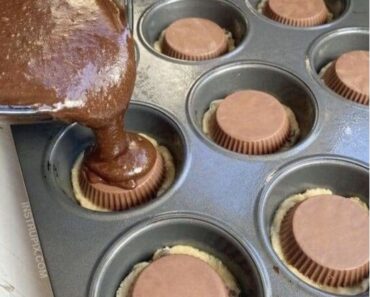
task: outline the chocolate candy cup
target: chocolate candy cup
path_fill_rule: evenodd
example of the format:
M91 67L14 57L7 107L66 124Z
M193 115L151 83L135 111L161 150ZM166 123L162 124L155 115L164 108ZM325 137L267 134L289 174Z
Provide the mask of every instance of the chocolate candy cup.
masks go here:
M369 51L352 51L342 55L335 61L332 64L324 74L323 79L326 85L338 94L345 98L365 105L369 105Z
M284 255L288 263L293 266L306 276L318 284L334 287L351 287L359 283L368 277L369 269L369 218L368 213L363 207L352 200L333 195L323 195L310 198L300 203L288 211L282 222L280 233L280 239Z
M153 297L170 297L174 296L179 297L230 297L224 283L220 276L205 262L192 256L184 255L170 255L159 259L150 264L139 276L133 288L132 297L150 296Z
M290 130L289 119L284 107L276 98L264 92L251 90L237 92L229 96L221 102L216 112L216 116L215 127L211 134L214 141L221 146L232 151L244 154L257 155L272 153L280 149L288 138Z
M157 192L161 185L165 172L163 160L161 154L157 151L156 160L152 169L143 177L137 181L137 187L131 190L123 189L115 186L111 186L103 183L90 183L85 173L82 170L79 175L79 181L81 190L84 196L90 200L93 204L102 208L111 210L112 211L119 211L128 209L142 204L156 197Z
M264 14L271 19L277 22L287 25L298 27L310 27L322 24L326 22L328 17L328 10L323 0L269 0L266 5L264 10Z
M169 26L165 31L163 40L162 49L163 53L171 57L184 60L197 61L210 59L218 57L228 51L228 40L224 30L215 23L209 20L200 18L185 18L176 21Z

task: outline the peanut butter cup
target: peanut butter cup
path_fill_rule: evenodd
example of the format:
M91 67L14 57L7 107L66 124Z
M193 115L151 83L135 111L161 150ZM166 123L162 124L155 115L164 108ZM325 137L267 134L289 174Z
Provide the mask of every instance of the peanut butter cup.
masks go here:
M215 23L209 20L200 18L185 18L176 21L167 28L164 33L162 49L163 53L171 57L184 60L198 61L210 59L218 57L227 52L228 48L228 38L223 29Z
M323 0L312 0L308 1L306 0L268 0L264 9L264 14L271 19L277 22L287 25L298 27L310 27L318 25L325 23L328 19L328 10Z
M155 161L149 170L140 175L139 179L133 179L127 180L123 185L120 181L115 184L111 179L108 183L92 172L85 167L80 168L79 181L79 185L83 196L90 200L97 207L114 211L119 211L128 209L142 204L150 200L155 197L162 183L165 171L164 167L164 163L161 155L158 151L148 140L141 136L133 133L127 133L131 148L128 154L141 155L148 151L152 151L154 156L150 157ZM114 160L118 162L117 166L127 166L130 159L127 154L127 160L120 160ZM135 170L142 168L141 164L138 164L136 159L136 163ZM148 149L142 150L141 147L151 147ZM142 143L138 147L136 143Z
M288 138L290 130L289 119L286 111L283 105L275 98L271 95L260 91L250 90L245 90L234 93L221 102L216 112L215 126L211 136L214 141L221 146L232 151L245 154L258 155L272 153L280 149Z
M146 296L157 297L170 297L174 296L179 297L229 297L227 289L222 279L212 267L205 262L192 256L184 255L169 255L156 260L147 266L141 273L133 286L132 297L142 297Z
M353 51L343 54L335 61L329 67L323 75L323 79L326 85L338 94L345 98L361 104L369 105L369 51Z
M317 284L329 287L352 287L359 284L368 277L369 269L369 218L367 210L353 200L334 195L320 195L311 198L297 204L288 211L282 221L280 232L281 247L285 258L289 264L293 266L304 275Z

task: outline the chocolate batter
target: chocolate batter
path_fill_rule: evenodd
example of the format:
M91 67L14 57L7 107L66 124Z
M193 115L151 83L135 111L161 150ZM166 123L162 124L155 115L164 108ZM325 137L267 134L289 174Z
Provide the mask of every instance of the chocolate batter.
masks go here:
M124 8L112 0L0 0L1 7L0 16L0 105L29 106L58 119L68 122L78 122L92 128L96 136L96 144L86 155L82 169L93 183L101 182L118 186L127 189L135 188L137 180L149 172L155 162L156 151L149 141L138 138L136 134L127 134L123 128L123 118L126 111L134 88L136 73L133 39L126 23Z

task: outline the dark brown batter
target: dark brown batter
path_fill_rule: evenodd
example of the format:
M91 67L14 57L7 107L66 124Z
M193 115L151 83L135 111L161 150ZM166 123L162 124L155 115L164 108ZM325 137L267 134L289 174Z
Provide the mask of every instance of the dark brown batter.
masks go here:
M0 104L30 106L39 111L68 122L78 122L92 128L96 136L96 144L86 156L83 169L88 175L91 182L103 182L116 185L126 189L135 188L137 179L146 174L152 167L155 162L156 151L148 140L139 140L135 134L127 134L123 128L123 117L126 111L134 88L136 73L133 39L126 23L124 9L112 0L0 0Z

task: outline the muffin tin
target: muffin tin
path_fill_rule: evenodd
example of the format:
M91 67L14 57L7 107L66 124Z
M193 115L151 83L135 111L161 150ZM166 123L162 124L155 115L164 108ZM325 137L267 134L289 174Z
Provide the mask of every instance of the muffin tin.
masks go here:
M368 50L369 34L368 23L369 5L367 0L343 1L327 1L337 17L333 22L312 28L296 28L275 23L257 12L257 1L247 0L172 0L160 1L138 0L134 2L133 21L139 61L136 88L126 119L128 129L146 133L168 147L174 156L177 170L175 183L164 195L143 206L128 211L116 213L98 213L83 209L74 202L70 179L70 171L76 158L93 140L91 131L78 125L50 122L28 125L13 125L12 130L55 297L113 297L120 282L136 263L150 258L156 249L169 245L188 244L212 253L223 260L234 274L243 290L243 296L265 297L276 296L334 296L311 287L298 279L286 269L273 251L269 242L269 226L275 209L284 198L309 188L326 187L343 196L357 195L368 204L368 166L369 116L368 107L341 98L322 84L318 76L319 68L345 51L356 49ZM272 93L295 112L302 131L300 139L294 147L286 151L264 156L247 156L230 152L216 145L204 135L200 127L203 114L212 100L224 98L227 94L242 88L252 88ZM208 17L234 33L237 46L232 52L213 60L198 62L179 61L165 56L155 51L152 46L161 31L174 20L186 16Z

